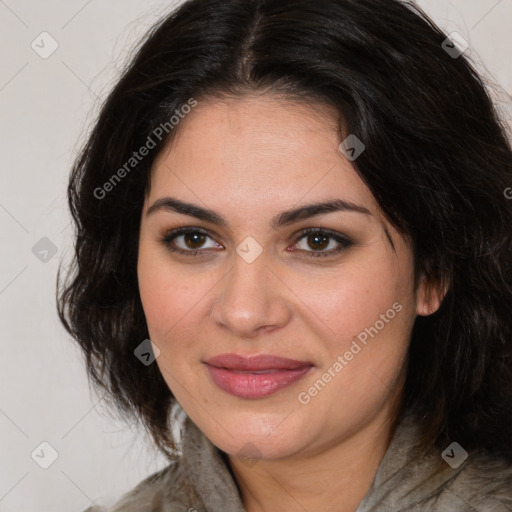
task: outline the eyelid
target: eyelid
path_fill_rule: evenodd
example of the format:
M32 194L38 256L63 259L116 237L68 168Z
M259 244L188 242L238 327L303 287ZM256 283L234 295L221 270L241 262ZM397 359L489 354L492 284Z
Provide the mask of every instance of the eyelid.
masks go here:
M316 256L324 257L333 256L338 254L355 243L347 236L337 231L321 227L314 227L312 228L306 228L294 235L294 239L293 246L309 235L314 234L320 234L336 241L339 245L336 249L332 249L327 251L318 251L310 250L312 251L300 250L308 256L318 257Z
M192 233L199 233L204 235L208 237L212 240L218 245L222 245L209 231L203 228L192 226L186 226L172 229L165 232L165 233L161 238L161 242L170 250L175 250L175 252L189 253L200 252L198 251L205 252L205 249L201 249L193 250L195 249L185 250L178 248L170 249L169 245L172 240L180 236Z
M312 257L321 256L327 257L339 253L353 244L353 241L347 236L337 231L321 227L312 227L303 229L292 235L293 241L291 245L294 246L304 238L311 234L321 234L335 240L339 244L338 248L327 251L320 251L294 250L289 252L300 252ZM192 226L185 226L166 231L161 238L161 242L169 251L186 255L195 256L211 253L212 248L187 250L169 246L172 240L182 235L193 233L200 233L210 238L217 244L222 246L211 233L208 229Z

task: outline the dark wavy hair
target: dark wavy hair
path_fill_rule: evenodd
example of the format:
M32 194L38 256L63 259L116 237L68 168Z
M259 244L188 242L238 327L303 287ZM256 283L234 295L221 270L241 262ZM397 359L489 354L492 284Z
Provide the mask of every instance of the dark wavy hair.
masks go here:
M74 261L63 282L61 267L57 281L58 309L61 322L84 351L89 377L124 418L139 420L157 445L171 460L175 454L169 416L174 398L155 364L143 366L133 351L149 335L139 295L136 269L141 211L154 159L179 129L179 124L160 140L154 137L155 147L115 184L111 178L151 136L193 97L199 102L213 96L240 96L253 93L269 93L336 108L344 120L340 132L355 134L367 148L352 164L390 222L411 241L415 261L416 283L421 275L449 290L435 314L416 318L410 342L407 377L400 411L411 411L423 425L423 445L443 449L454 439L467 449L483 448L512 460L512 201L505 196L512 183L512 152L506 133L484 84L467 58L446 52L446 36L418 7L395 0L195 0L185 2L151 29L103 105L99 117L73 167L68 188L69 204L76 227Z

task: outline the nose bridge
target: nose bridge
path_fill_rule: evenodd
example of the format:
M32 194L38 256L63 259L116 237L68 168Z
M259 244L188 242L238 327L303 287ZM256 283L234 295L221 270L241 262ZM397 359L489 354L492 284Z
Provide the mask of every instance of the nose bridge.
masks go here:
M276 327L284 325L289 317L290 309L286 303L286 298L282 292L282 287L267 267L268 263L265 255L261 255L253 261L249 263L237 254L234 259L233 266L224 278L220 296L217 300L212 312L216 323L220 324L241 336L251 336L263 327Z

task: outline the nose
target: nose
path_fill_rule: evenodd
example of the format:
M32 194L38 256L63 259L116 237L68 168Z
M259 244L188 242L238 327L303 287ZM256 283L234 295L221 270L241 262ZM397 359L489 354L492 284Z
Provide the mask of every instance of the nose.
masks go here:
M264 332L272 331L283 327L290 321L292 314L292 308L287 298L287 287L269 267L264 254L249 264L236 254L233 267L224 277L219 285L219 294L212 306L211 315L215 323L238 337L253 338Z

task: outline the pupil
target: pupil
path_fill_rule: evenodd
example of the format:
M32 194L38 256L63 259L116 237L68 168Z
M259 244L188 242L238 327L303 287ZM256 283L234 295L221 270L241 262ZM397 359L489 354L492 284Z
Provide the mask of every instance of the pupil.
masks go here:
M318 249L322 249L326 247L328 244L328 237L324 235L316 234L314 235L310 235L308 238L308 242L312 248Z
M204 244L205 235L200 233L190 233L185 235L185 242L188 247L194 249L199 247Z

